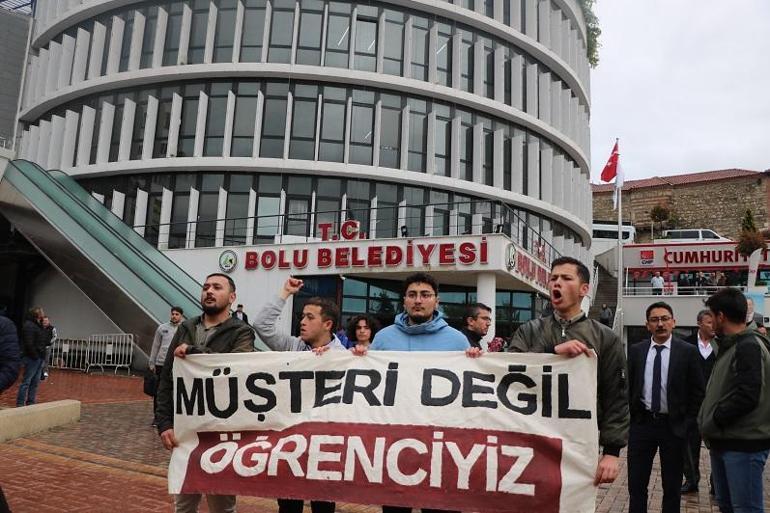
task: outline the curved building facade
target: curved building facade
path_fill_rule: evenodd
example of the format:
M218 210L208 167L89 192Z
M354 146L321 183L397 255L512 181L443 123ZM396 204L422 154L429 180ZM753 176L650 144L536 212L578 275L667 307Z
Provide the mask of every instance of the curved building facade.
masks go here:
M372 240L406 235L453 236L482 230L504 232L534 254L567 254L589 262L591 199L589 180L589 68L586 56L586 26L576 0L387 0L369 2L322 0L239 0L109 1L43 0L38 3L19 117L22 129L18 156L68 173L160 249L235 246L274 242L277 235L317 237L320 220L338 224L348 218L358 219Z

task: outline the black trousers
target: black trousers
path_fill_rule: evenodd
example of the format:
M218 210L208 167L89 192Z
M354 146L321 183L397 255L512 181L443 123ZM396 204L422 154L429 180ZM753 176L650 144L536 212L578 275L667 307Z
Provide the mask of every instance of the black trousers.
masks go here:
M386 506L382 506L382 513L411 513L413 509L406 507ZM461 513L454 511L450 511L431 509L421 509L421 513Z
M701 438L697 426L695 426L688 430L687 438L683 447L684 478L688 484L698 486L700 478L700 471L699 467L701 443Z
M153 398L153 425L157 424L156 423L155 418L155 413L157 409L157 394L160 380L160 376L162 371L162 366L157 366L156 364L154 373L155 371L155 376L156 374L155 387Z
M300 499L279 499L277 500L279 507L279 513L303 513L304 501ZM311 509L312 513L335 513L336 504L333 502L315 501L311 501Z
M629 503L629 513L647 513L648 489L655 453L659 451L663 490L662 513L680 513L681 479L683 471L683 451L684 439L675 436L671 430L667 417L654 419L646 415L643 420L631 423L627 455Z

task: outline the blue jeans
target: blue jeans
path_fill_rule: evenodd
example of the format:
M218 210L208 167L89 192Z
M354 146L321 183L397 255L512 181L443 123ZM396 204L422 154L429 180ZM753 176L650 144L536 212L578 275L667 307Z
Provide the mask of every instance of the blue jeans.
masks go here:
M763 470L768 457L769 450L754 452L720 451L711 449L710 455L716 500L722 513L764 513L763 500Z
M21 359L24 366L24 372L23 379L18 392L16 406L21 406L35 404L38 385L40 381L42 367L44 362L43 358L34 359L25 356Z

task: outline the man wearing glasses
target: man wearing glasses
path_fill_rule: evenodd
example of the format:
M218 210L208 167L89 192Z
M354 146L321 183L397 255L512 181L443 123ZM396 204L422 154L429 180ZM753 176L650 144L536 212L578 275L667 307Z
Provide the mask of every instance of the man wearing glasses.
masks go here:
M396 316L394 324L379 331L374 338L370 350L407 351L464 351L470 347L467 338L459 331L449 326L437 308L439 303L438 284L432 276L426 273L418 272L407 277L404 283L404 312Z
M680 512L681 478L684 463L682 448L685 444L687 433L695 424L699 408L704 395L704 381L697 348L673 336L676 323L671 306L664 302L655 302L646 309L647 328L652 338L635 344L629 350L630 415L631 419L627 458L628 469L629 513L647 513L648 486L655 453L659 452L663 488L662 513L676 513Z
M481 341L488 333L492 320L490 307L482 303L475 303L468 307L464 316L465 324L462 332L466 337L471 346L482 350Z

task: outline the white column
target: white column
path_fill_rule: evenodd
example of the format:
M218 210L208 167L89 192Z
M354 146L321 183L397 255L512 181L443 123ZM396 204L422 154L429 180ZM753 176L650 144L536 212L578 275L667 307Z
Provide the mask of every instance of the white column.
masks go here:
M91 38L91 46L90 59L88 65L88 79L92 79L100 76L103 54L108 49L105 49L106 31L106 27L101 22L95 21L93 26L93 30Z
M542 144L540 158L541 156L541 199L548 203L553 204L553 148L548 144Z
M221 247L224 245L225 221L226 216L227 198L227 191L220 187L218 196L217 215L215 235L215 247Z
M484 53L484 46L482 41L479 37L473 44L474 58L473 83L473 92L479 96L485 96L485 87L483 80L485 77L486 65L486 61ZM480 0L476 5L483 4Z
M527 84L526 89L526 111L527 113L537 117L538 113L538 65L534 63L526 64L526 80Z
M105 102L102 104L101 121L98 130L97 148L96 159L96 163L107 163L109 159L110 143L112 129L113 127L115 111L115 106L109 103Z
M524 146L526 143L525 133L519 130L515 130L512 137L511 154L511 191L517 193L523 194L523 179L525 170L523 164Z
M112 197L111 208L111 212L119 218L122 219L124 210L125 202L125 194L119 191L113 190Z
M408 104L402 108L401 125L401 135L400 144L401 148L400 157L400 169L404 170L408 169L408 159L409 137L410 108Z
M537 39L537 18L538 0L521 0L525 2L525 24L524 31L526 35L534 39Z
M462 123L459 115L456 113L451 122L451 145L450 150L451 154L450 163L450 176L455 179L459 178L459 166L458 166L460 154L459 141L460 143L460 133L462 129Z
M46 167L49 147L47 143L50 141L51 127L51 121L41 120L39 124L39 136L35 161L38 164L42 167Z
M45 168L48 169L58 169L60 166L62 151L62 145L64 136L65 124L65 120L63 116L53 115L51 121L51 131L50 135L48 156Z
M173 203L173 192L170 190L164 187L162 193L160 221L158 240L158 249L163 250L168 249L168 244L170 232L170 226Z
M49 42L48 64L46 69L45 90L45 94L46 96L55 91L57 86L59 74L59 69L62 65L62 61L61 57L62 53L62 46L54 41Z
M129 98L124 99L123 117L121 123L119 144L117 161L129 161L134 121L136 110L136 103Z
M181 33L177 64L179 65L183 65L187 64L190 36L192 21L192 11L190 3L184 3L181 22Z
M539 0L538 7L538 17L539 41L548 48L551 48L550 33L550 24L551 0Z
M474 183L479 184L484 184L484 172L482 164L483 155L485 150L484 143L483 124L479 122L473 126L473 145L472 174Z
M90 151L93 143L95 131L99 129L95 125L95 110L88 106L84 106L81 116L80 127L80 135L78 143L78 147L76 161L76 166L85 166L89 165L90 159Z
M492 321L488 333L481 341L482 350L487 351L489 343L495 335L495 322L496 288L496 275L492 272L482 272L477 274L477 301L486 305L490 306Z
M557 153L554 157L553 161L552 182L552 204L558 207L562 207L564 199L563 198L564 191L563 190L563 169L564 157L560 154Z
M223 149L222 153L224 157L229 157L231 152L232 136L234 120L234 113L236 102L236 97L233 91L229 91L226 108L226 115L224 131ZM320 123L320 116L319 121Z
M494 73L494 100L501 103L505 103L505 82L504 78L505 64L505 55L506 51L504 46L499 44L495 44L494 53L494 64L495 68Z
M240 58L240 51L242 42L243 30L243 22L245 13L245 9L242 0L237 3L234 34L234 42L233 47L232 62L235 63L239 62ZM324 36L323 41L326 40Z
M188 219L188 224L186 232L186 242L185 247L189 249L195 247L195 243L197 228L197 214L199 202L199 191L191 187L189 201L187 221Z
M427 116L427 133L426 156L426 174L435 174L435 142L436 120L436 116L435 111L431 110Z
M532 198L536 199L540 199L540 176L539 161L540 157L539 144L539 140L532 136L527 143L528 147L527 153L528 159L527 165L528 181L528 188L527 195Z
M547 124L551 124L551 102L550 98L551 86L550 72L542 72L538 74L538 117Z
M245 244L248 246L253 244L253 239L255 223L257 196L256 192L252 189L249 193L249 198L247 216L247 228L246 240Z
M148 160L152 158L154 147L154 138L156 130L158 108L159 102L157 98L152 95L148 96L147 112L143 137L142 156L142 160Z
M75 46L71 80L71 84L77 84L85 79L88 62L87 62L91 37L90 33L82 28L78 28Z
M75 38L69 35L65 34L62 38L61 63L59 70L57 84L57 89L61 89L68 86L70 83L74 57L75 46L76 42Z
M47 80L47 74L49 63L49 51L43 47L39 52L35 86L35 92L34 99L40 99L45 95Z
M78 126L79 116L77 112L68 109L65 116L65 127L64 138L62 144L62 152L60 166L62 169L74 166L75 147L78 130Z
M136 195L136 200L134 216L134 229L140 236L144 237L148 199L148 192L137 188Z
M152 68L158 68L162 66L163 54L165 43L165 38L168 21L168 11L163 7L159 7L158 12L156 29L153 47Z
M167 151L167 157L175 157L177 152L178 144L178 139L181 120L182 98L179 94L175 93L173 94L172 104Z
M200 91L199 96L199 103L197 111L196 130L195 134L193 156L200 157L203 155L203 150L205 134L207 112L208 98L204 91Z
M137 9L134 13L133 27L132 36L130 42L130 47L128 65L128 70L131 71L138 70L140 66L142 47L146 22L146 19L143 13Z
M121 54L121 49L125 27L125 22L121 17L113 16L113 20L111 34L107 64L105 75L107 75L118 72Z
M504 182L504 173L508 171L504 169L504 128L497 128L493 134L494 139L493 160L493 186L502 190Z
M203 63L211 63L213 59L213 54L218 12L217 6L215 2L210 2L209 7L209 13L207 23L206 41L205 42Z

